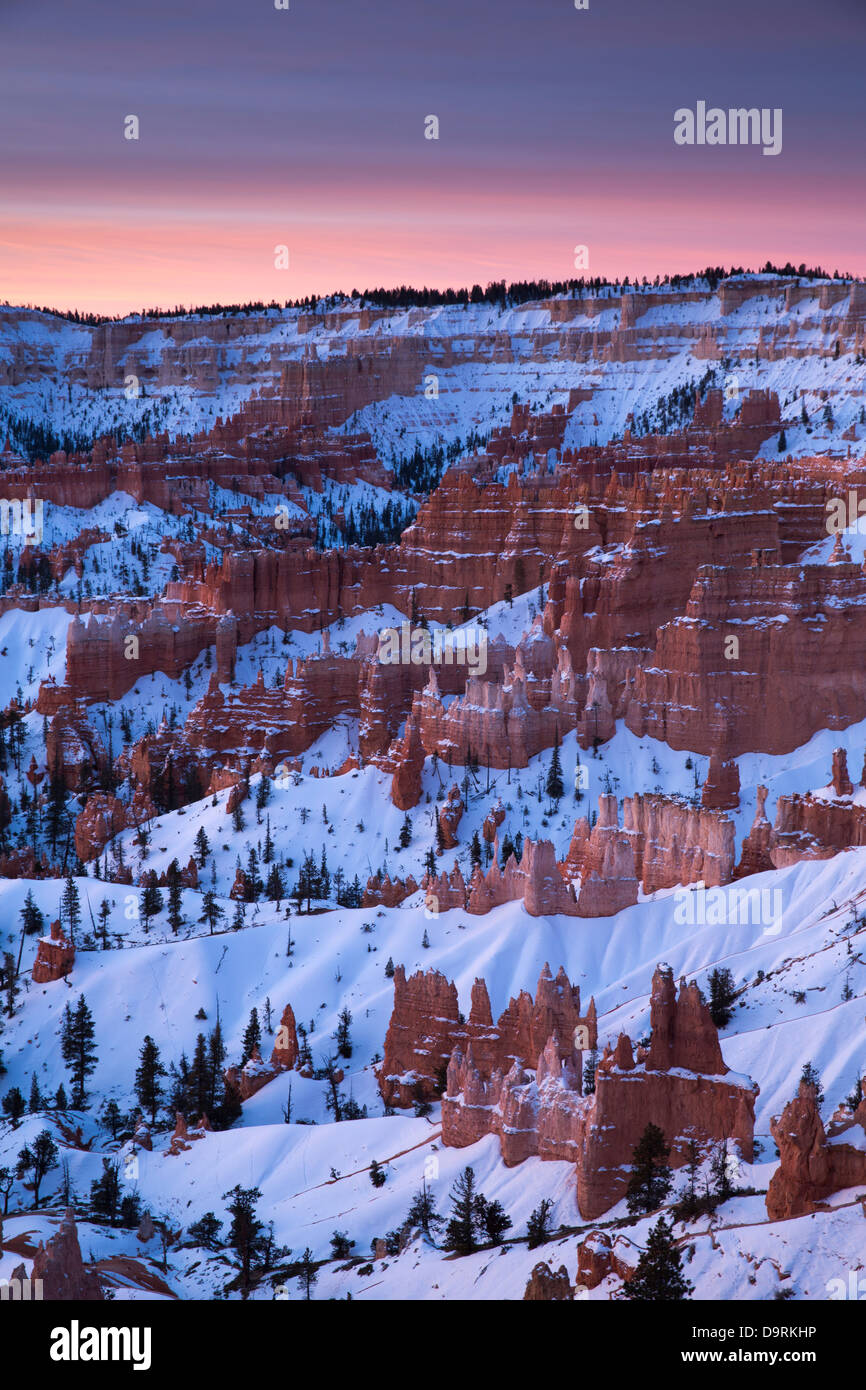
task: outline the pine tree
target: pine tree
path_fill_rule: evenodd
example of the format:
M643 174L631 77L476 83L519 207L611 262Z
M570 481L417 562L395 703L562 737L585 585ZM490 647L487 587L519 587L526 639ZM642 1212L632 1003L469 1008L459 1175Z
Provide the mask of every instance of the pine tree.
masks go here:
M546 783L546 793L552 801L557 802L563 797L564 789L560 753L559 735L557 730L555 737L555 742Z
M34 1073L32 1077L29 1098L29 1111L31 1114L39 1112L43 1107L43 1100L40 1091L36 1074Z
M112 1098L106 1102L103 1113L103 1122L108 1130L111 1134L112 1140L116 1141L122 1118L120 1110L116 1100Z
M40 1132L31 1145L25 1145L18 1154L17 1169L17 1177L30 1175L34 1192L34 1208L38 1209L41 1184L48 1173L57 1166L58 1150L50 1131L46 1129Z
M478 830L476 829L470 843L470 858L472 866L480 866L482 855L481 845Z
M269 901L274 902L279 906L282 899L285 895L285 885L278 863L272 863L265 888L266 896Z
M372 1185L376 1188L383 1186L386 1181L386 1175L378 1161L375 1158L371 1163L369 1171Z
M350 1059L352 1055L352 1045L349 1031L352 1020L352 1016L348 1008L344 1007L340 1012L337 1030L334 1035L334 1039L339 1057Z
M199 920L208 923L210 933L213 934L214 928L225 915L224 911L219 905L215 893L208 889L204 894L202 900L202 914Z
M100 904L97 915L99 925L96 930L96 934L100 941L103 950L110 949L108 925L111 914L111 908L108 900L104 898Z
M86 1108L86 1083L96 1066L97 1056L94 1044L95 1030L92 1016L82 993L73 1011L68 1002L65 1008L61 1028L61 1052L64 1063L72 1076L72 1108L81 1109Z
M815 1088L816 1094L816 1103L819 1107L825 1100L820 1074L811 1061L804 1065L799 1081Z
M182 893L179 872L176 877L172 877L169 883L168 894L168 921L172 931L175 936L184 924L182 908Z
M426 1179L422 1178L422 1188L416 1193L408 1212L406 1221L409 1226L413 1227L418 1226L427 1238L432 1240L434 1229L442 1224L444 1218L437 1212L435 1199L432 1193L427 1188Z
M411 843L412 835L412 827L411 820L407 811L402 823L398 841L399 847L402 849L408 848Z
M242 1053L241 1066L245 1064L252 1054L253 1050L261 1044L261 1030L257 1011L254 1007L251 1011L249 1021L244 1033L242 1044Z
M67 1109L67 1099L65 1089L61 1083L58 1087L55 1094L54 1103L55 1107L58 1111L63 1112Z
M641 1254L634 1274L625 1284L621 1295L624 1299L639 1301L680 1301L686 1299L693 1291L693 1285L684 1277L680 1252L672 1238L672 1226L661 1217L648 1234L646 1250Z
M532 1212L527 1224L528 1240L528 1248L533 1249L544 1243L551 1238L550 1219L553 1204L550 1199L544 1198Z
M446 1250L453 1251L459 1255L466 1255L474 1252L478 1247L475 1232L478 1195L476 1191L474 1170L468 1165L455 1182L450 1194L453 1214L447 1225L444 1246Z
M216 1217L213 1211L208 1211L199 1220L191 1224L188 1229L188 1234L191 1240L197 1245L214 1252L218 1251L221 1245L218 1234L224 1223Z
M196 1044L190 1071L190 1098L192 1105L192 1112L197 1118L207 1113L210 1101L211 1077L206 1040L203 1033L198 1033L196 1040Z
M443 828L440 815L436 814L436 829L435 833L436 847L436 855L440 857L444 854L446 848Z
M142 891L140 910L145 932L149 930L150 923L153 917L158 915L163 909L163 898L155 883L149 882Z
M597 1048L592 1048L589 1053L583 1069L583 1091L584 1095L594 1094L596 1082L596 1072L598 1060L598 1053Z
M100 1179L92 1181L90 1201L92 1213L108 1219L110 1225L114 1225L119 1210L121 1189L119 1163L103 1156L102 1163L103 1171Z
M489 1242L495 1245L499 1245L505 1232L513 1225L511 1219L507 1214L499 1200L487 1201L480 1193L476 1205L476 1220L486 1235Z
M203 868L211 850L211 848L203 825L198 831L195 838L195 848L197 863L199 868Z
M318 1281L318 1274L314 1263L311 1249L307 1246L299 1264L299 1270L298 1277L305 1296L305 1300L310 1301L312 1287Z
M61 915L71 941L75 944L75 933L81 922L81 913L79 893L73 878L70 873L67 877L61 900Z
M9 1118L13 1129L17 1128L20 1120L27 1108L25 1099L18 1086L10 1088L2 1100L2 1110Z
M149 1112L151 1123L155 1123L162 1096L160 1077L166 1076L166 1070L160 1059L159 1049L150 1035L146 1035L139 1054L139 1065L136 1069L134 1087L137 1098L143 1110Z
M710 1171L713 1179L715 1196L722 1202L727 1201L734 1191L730 1170L730 1164L726 1140L722 1140L714 1149L710 1166Z
M29 890L20 914L24 932L28 935L45 934L45 920L43 915L34 900L32 890Z
M387 963L386 961L385 971L384 971L386 978L390 979L393 978L395 969L392 958L389 956Z
M717 1028L723 1028L729 1023L732 1016L732 1005L736 996L736 989L732 973L727 967L717 967L710 972L709 979L710 994L709 1011L713 1022Z
M649 1213L657 1209L671 1190L672 1176L668 1161L671 1149L665 1144L664 1133L655 1125L649 1122L633 1152L632 1163L627 1192L627 1204L630 1215Z
M223 1200L229 1200L227 1209L232 1218L226 1243L235 1251L241 1265L242 1290L246 1296L251 1284L252 1268L259 1250L264 1226L257 1214L256 1205L262 1195L259 1187L243 1188L239 1184L223 1195Z
M335 1230L330 1237L331 1251L331 1258L335 1260L343 1260L348 1259L351 1255L351 1250L355 1245L355 1241L350 1239L346 1233Z

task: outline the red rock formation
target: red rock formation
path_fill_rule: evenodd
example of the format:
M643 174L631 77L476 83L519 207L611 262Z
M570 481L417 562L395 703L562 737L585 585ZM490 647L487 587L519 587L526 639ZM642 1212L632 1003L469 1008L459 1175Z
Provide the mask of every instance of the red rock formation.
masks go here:
M101 1301L104 1297L98 1276L87 1268L82 1259L73 1209L68 1207L57 1231L47 1242L40 1242L33 1259L31 1278L42 1282L42 1298L47 1301Z
M76 709L61 708L50 722L46 738L46 762L53 776L60 778L67 790L78 791L86 789L91 785L95 775L105 771L108 761L106 752L97 734L81 712Z
M727 1080L715 1030L695 985L681 987L679 998L674 997L671 971L661 967L654 976L651 1012L653 1039L648 1057L635 1061L630 1041L622 1036L614 1053L607 1049L597 1067L595 1093L582 1097L580 1057L564 1051L558 1033L553 1034L538 1057L534 1076L517 1060L505 1076L501 1065L487 1072L479 1066L471 1038L464 1053L456 1048L448 1065L446 1094L442 1098L442 1137L445 1144L463 1148L490 1133L498 1134L504 1163L514 1166L529 1156L576 1162L578 1202L583 1217L593 1220L625 1196L631 1154L650 1119L662 1129L671 1148L671 1164L676 1168L688 1160L688 1138L704 1142L732 1139L751 1162L756 1087L740 1078Z
M405 881L398 878L393 880L386 874L383 879L379 874L369 878L361 900L362 907L383 906L391 908L397 906L408 897L418 891L418 885L410 874Z
M724 1075L728 1070L723 1060L716 1028L696 982L688 984L681 980L679 995L676 995L672 969L660 964L653 976L651 996L651 1044L645 1063L646 1071L664 1071L677 1068L713 1075Z
M111 794L100 792L91 793L82 812L76 817L75 830L75 846L78 857L85 863L97 858L102 852L108 842L125 829L142 827L158 813L146 792L136 791L130 803L124 803Z
M562 1265L555 1274L547 1262L543 1261L535 1265L523 1296L523 1301L573 1301L574 1294L566 1268Z
M254 1047L250 1056L243 1066L230 1066L225 1070L224 1079L227 1086L244 1102L254 1095L283 1071L295 1068L299 1057L299 1051L294 1014L288 1003L283 1012L270 1060L266 1063L262 1058L258 1044Z
M592 1290L612 1274L627 1282L633 1274L639 1259L639 1251L632 1241L620 1234L614 1238L605 1230L593 1230L578 1244L577 1286Z
M488 813L484 820L482 827L482 834L485 841L492 844L496 838L498 829L504 821L506 812L500 799Z
M439 813L439 821L442 831L443 842L446 849L455 848L459 843L457 831L464 808L459 789L454 783L449 791L444 805Z
M711 756L707 775L702 789L701 804L703 808L723 811L739 808L740 777L737 763L732 760L722 760L718 750L714 750Z
M64 934L60 922L56 921L51 924L49 937L41 938L37 945L37 953L32 969L32 978L35 984L43 984L59 980L70 974L75 961L75 948L71 942Z
M276 1037L274 1048L271 1055L271 1065L283 1069L291 1069L296 1066L299 1055L299 1048L297 1036L295 1018L291 1005L287 1003L284 1009Z
M848 773L846 752L844 748L837 748L832 754L832 774L831 778L836 796L850 797L853 793L853 787Z
M407 1106L413 1103L417 1092L427 1099L435 1099L438 1091L438 1077L448 1062L460 1024L456 987L437 971L417 972L407 980L404 967L398 964L394 973L394 1005L385 1040L383 1061L378 1076L380 1091L386 1104Z
M679 798L650 793L624 798L624 826L635 838L635 858L636 870L644 892L701 881L710 886L719 886L732 880L735 860L735 834L733 822L719 812L696 808Z
M525 990L509 1003L494 1026L485 981L475 980L468 1022L461 1023L455 986L436 971L414 974L407 983L403 967L396 967L394 1006L385 1042L384 1058L378 1073L379 1088L387 1105L407 1106L413 1103L419 1088L426 1099L435 1099L450 1058L465 1049L484 1077L503 1074L517 1058L536 1056L554 1033L560 1040L558 1055L564 1060L597 1044L596 1008L592 999L585 1016L581 1012L579 987L572 987L562 967L554 979L547 964L540 974L534 1001Z
M190 1130L181 1112L176 1112L176 1125L167 1150L165 1151L167 1156L176 1156L190 1148L191 1142L203 1139L211 1130L211 1126L206 1115L202 1115L196 1125Z
M816 1206L834 1192L866 1183L866 1154L861 1135L859 1147L846 1143L829 1142L819 1113L816 1088L801 1080L796 1098L787 1104L781 1116L771 1120L771 1133L779 1148L780 1162L770 1181L766 1199L768 1220L775 1221L816 1211ZM858 1133L866 1130L866 1102L862 1102L847 1125L838 1127L837 1134L851 1127Z
M866 597L866 574L859 565L848 563L803 566L767 563L758 551L750 565L699 568L684 616L664 623L657 632L655 651L636 673L625 721L637 737L660 737L675 748L710 753L717 748L728 758L756 749L775 754L786 753L808 741L820 727L841 728L866 717L866 675L859 675L866 664L866 618L860 619Z
M402 738L394 743L393 756L397 763L392 780L391 789L391 801L398 809L406 811L415 806L420 799L422 790L421 779L426 756L414 717L411 714L407 720L405 732Z
M760 785L757 788L757 804L755 817L749 833L743 842L740 860L735 872L735 879L769 870L774 867L770 854L772 839L772 828L764 810L768 792L766 786Z

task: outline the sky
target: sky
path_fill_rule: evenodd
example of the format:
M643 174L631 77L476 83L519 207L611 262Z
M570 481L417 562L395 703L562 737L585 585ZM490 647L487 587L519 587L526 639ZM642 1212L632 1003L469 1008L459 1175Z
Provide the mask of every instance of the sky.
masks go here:
M0 300L112 314L159 306L277 300L404 283L442 288L504 279L647 276L725 265L801 262L866 275L864 168L866 5L860 0L590 0L586 11L567 0L297 0L277 11L273 0L154 0L135 6L107 0L0 0ZM766 157L760 145L677 145L674 112L701 102L710 107L782 108L782 150ZM123 138L128 116L138 117L138 140ZM439 139L424 138L429 115L439 118ZM575 268L575 247L586 246L588 267Z

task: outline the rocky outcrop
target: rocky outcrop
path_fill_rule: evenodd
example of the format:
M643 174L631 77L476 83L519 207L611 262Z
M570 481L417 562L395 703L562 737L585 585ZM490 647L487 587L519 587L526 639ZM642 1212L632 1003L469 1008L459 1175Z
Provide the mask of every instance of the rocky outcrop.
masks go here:
M242 1066L229 1066L224 1073L225 1085L233 1091L241 1102L248 1100L283 1071L296 1068L299 1057L299 1049L294 1014L291 1006L286 1004L276 1036L275 1044L269 1061L263 1061L258 1044L254 1046L250 1056Z
M56 921L51 924L49 936L41 938L37 945L37 953L32 969L32 981L37 984L44 984L56 981L70 974L75 960L75 947L65 935L60 922Z
M574 1297L574 1292L565 1266L561 1266L555 1273L547 1262L543 1261L534 1266L523 1296L523 1301L571 1301Z
M688 1161L688 1139L707 1145L723 1139L732 1140L751 1162L756 1086L746 1078L730 1076L721 1056L717 1034L696 985L682 983L677 997L669 967L659 967L654 976L651 1003L652 1042L649 1051L636 1054L629 1039L622 1034L614 1051L608 1046L596 1069L594 1094L583 1097L580 1049L563 1044L560 1032L551 1033L532 1070L518 1058L506 1073L499 1056L494 1067L480 1065L473 1042L455 1050L448 1065L446 1094L442 1097L442 1137L445 1144L463 1148L490 1133L498 1135L503 1161L511 1167L530 1156L575 1162L579 1210L585 1219L595 1219L625 1196L632 1151L650 1120L662 1129L671 1148L671 1165L677 1167Z
M831 779L836 797L850 797L853 793L853 785L848 774L846 749L837 747L832 754L832 770Z
M767 1214L770 1222L810 1213L832 1193L866 1183L866 1101L861 1101L858 1109L847 1122L836 1127L833 1139L828 1139L819 1111L815 1087L801 1080L796 1098L787 1104L781 1116L771 1120L771 1133L779 1149L780 1162L770 1181L766 1199ZM849 1131L857 1143L839 1142L834 1136Z
M211 1126L206 1115L202 1115L197 1123L190 1128L181 1112L176 1112L176 1125L165 1154L172 1156L177 1156L191 1147L191 1143L205 1138L207 1134L211 1132Z
M539 978L534 999L526 990L510 1002L494 1025L486 983L477 979L473 985L469 1020L462 1022L455 985L437 971L418 972L407 980L402 965L394 973L394 1006L385 1041L384 1059L378 1072L379 1089L387 1105L410 1106L417 1098L436 1099L444 1087L449 1058L470 1052L485 1078L508 1071L515 1059L536 1056L554 1033L559 1039L562 1058L571 1058L575 1049L591 1049L597 1042L596 1010L592 999L585 1015L581 1012L579 987L572 987L562 967L554 978L546 964Z
M417 725L411 714L407 720L404 736L394 745L393 756L397 763L392 780L391 789L391 801L400 810L407 811L416 805L420 799L422 790L421 780L426 756Z
M392 880L388 873L383 876L377 874L369 878L362 897L361 906L366 907L379 906L396 907L407 898L418 891L419 886L410 874L405 881L398 877Z
M449 791L444 805L438 814L438 818L442 833L442 839L445 849L455 848L459 842L457 831L464 809L463 803L458 786L454 783Z
M68 1207L57 1231L47 1242L40 1242L33 1259L31 1279L42 1281L42 1298L47 1301L101 1301L104 1297L98 1276L87 1268L82 1259L73 1209Z
M718 750L714 750L710 758L708 772L702 788L701 804L704 809L723 811L739 808L740 779L738 766L735 760L722 760Z
M108 843L123 830L142 827L157 814L155 806L146 793L138 790L130 802L121 802L116 796L102 792L92 792L75 822L75 846L78 857L86 864L99 856Z
M606 1230L592 1230L578 1243L577 1286L591 1290L597 1287L611 1274L626 1282L631 1278L639 1260L639 1251L632 1241L620 1234L614 1238Z

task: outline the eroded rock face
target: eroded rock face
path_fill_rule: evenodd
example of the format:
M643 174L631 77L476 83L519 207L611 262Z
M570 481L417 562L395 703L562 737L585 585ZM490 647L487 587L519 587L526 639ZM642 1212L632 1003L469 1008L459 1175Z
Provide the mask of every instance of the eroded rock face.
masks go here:
M803 566L780 564L756 551L751 564L699 567L684 615L667 621L659 628L652 658L636 674L626 717L627 726L639 737L661 737L673 747L708 754L718 748L729 758L757 748L772 754L785 754L807 742L820 727L842 728L863 718L866 709L866 621L863 617L866 577L861 566L850 562ZM732 634L738 640L736 649L728 641Z
M523 1297L523 1301L573 1301L574 1294L566 1268L562 1266L554 1273L547 1262L542 1261L534 1267Z
M631 1041L623 1034L614 1052L607 1048L596 1069L594 1094L582 1096L582 1058L576 1047L564 1045L561 1033L553 1031L537 1057L534 1073L518 1056L506 1072L507 1056L481 1059L474 1039L455 1048L448 1066L446 1094L442 1097L442 1139L447 1146L464 1147L491 1133L498 1135L503 1161L511 1167L532 1156L575 1163L578 1204L583 1217L592 1221L625 1196L632 1153L649 1122L659 1125L671 1149L671 1166L687 1163L689 1138L704 1144L731 1139L751 1162L756 1086L742 1078L729 1078L712 1021L695 985L682 985L677 998L670 969L660 966L654 977L651 1008L652 1042L648 1055L639 1051L636 1060Z
M726 811L739 808L740 779L738 765L734 760L723 760L718 750L714 750L711 756L707 776L702 788L701 805L706 809Z
M832 772L831 779L836 796L843 796L847 797L853 795L853 785L848 774L846 749L837 747L832 756Z
M787 1104L781 1116L771 1121L771 1132L780 1151L780 1162L770 1181L766 1199L768 1218L773 1221L804 1214L816 1210L816 1205L835 1192L866 1182L866 1149L845 1143L829 1142L819 1111L815 1087L801 1081L795 1098ZM857 1111L847 1124L836 1127L837 1134L849 1129L866 1131L866 1105L862 1101Z
M49 937L40 939L37 946L37 954L32 967L32 978L35 984L44 984L59 980L70 974L75 961L75 948L63 932L60 921L56 921L51 924Z
M577 1285L592 1290L611 1274L615 1274L625 1282L632 1276L639 1260L639 1251L632 1241L623 1235L611 1236L609 1232L602 1230L593 1230L578 1244Z
M86 1267L82 1259L73 1209L68 1208L57 1231L46 1243L41 1241L33 1259L32 1280L42 1280L43 1299L50 1301L101 1301L104 1297L98 1277Z
M251 1054L242 1067L235 1065L225 1068L224 1077L226 1085L233 1090L242 1103L248 1100L283 1071L297 1067L300 1052L294 1015L291 1005L287 1003L283 1012L271 1056L268 1061L263 1060L258 1045L254 1046Z
M572 987L562 967L554 978L546 964L539 978L534 1000L526 990L510 1002L494 1025L485 981L474 981L468 1020L461 1024L456 987L437 971L418 972L407 980L402 965L394 973L394 1007L385 1041L384 1058L378 1073L379 1089L387 1105L410 1106L419 1095L431 1100L437 1098L451 1059L462 1059L464 1051L482 1069L478 1076L504 1075L518 1058L537 1055L554 1033L560 1040L558 1055L572 1059L575 1047L590 1050L597 1042L596 1010L592 999L585 1015L581 1011L579 987Z

